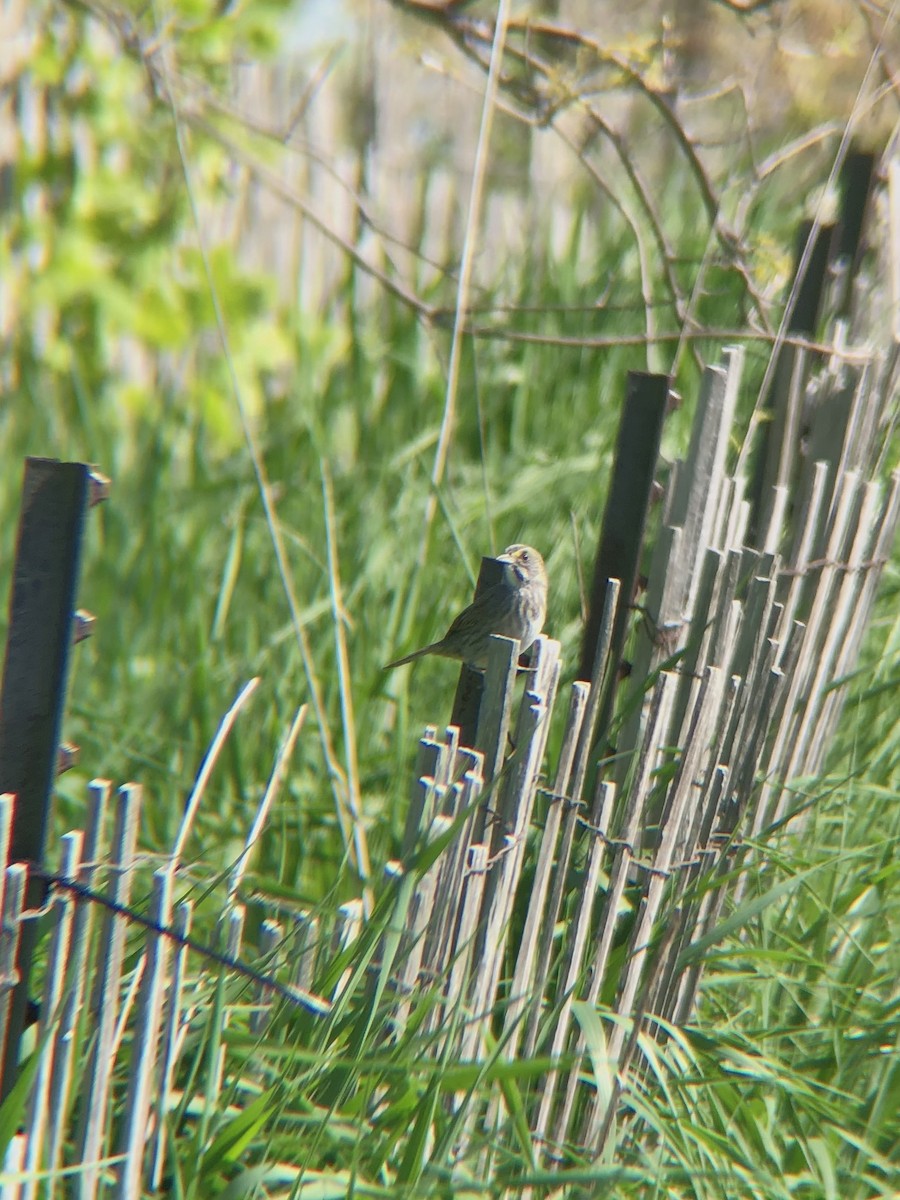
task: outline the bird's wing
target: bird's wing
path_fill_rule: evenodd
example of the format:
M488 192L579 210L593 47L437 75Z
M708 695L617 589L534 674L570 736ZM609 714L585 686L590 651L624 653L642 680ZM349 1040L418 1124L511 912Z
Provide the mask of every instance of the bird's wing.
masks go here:
M445 635L445 639L456 633L483 622L486 614L496 617L497 612L500 607L507 589L505 584L501 583L492 585L481 592L471 604L456 616Z

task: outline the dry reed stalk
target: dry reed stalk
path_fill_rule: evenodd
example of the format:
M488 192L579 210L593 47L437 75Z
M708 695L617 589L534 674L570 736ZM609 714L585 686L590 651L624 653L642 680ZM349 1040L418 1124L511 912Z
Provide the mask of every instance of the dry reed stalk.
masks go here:
M249 863L250 855L261 834L273 803L283 781L298 738L308 711L308 705L302 705L297 711L278 749L271 773L252 825L245 839L244 846L231 872L228 887L228 897L234 900Z

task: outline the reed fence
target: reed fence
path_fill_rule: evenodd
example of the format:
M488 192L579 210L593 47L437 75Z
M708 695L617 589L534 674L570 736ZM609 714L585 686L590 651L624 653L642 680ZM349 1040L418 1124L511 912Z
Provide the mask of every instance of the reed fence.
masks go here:
M625 685L615 757L602 763L588 792L604 692L615 683L611 636L620 595L616 580L609 583L594 678L573 683L561 701L563 730L555 763L544 761L562 670L559 643L541 637L516 701L517 645L496 637L473 747L460 746L456 728L428 727L420 743L402 859L388 864L378 901L394 905L391 933L382 933L368 975L388 972L392 1013L384 1037L399 1038L426 995L435 1058L546 1057L548 1064L529 1096L528 1125L542 1156L551 1161L573 1143L602 1152L622 1088L640 1087L649 1040L664 1039L692 1014L706 949L721 936L723 907L741 888L740 862L766 852L758 836L802 806L802 778L821 768L900 515L900 475L887 488L866 474L885 416L889 377L870 362L849 364L837 354L818 379L806 436L817 457L793 478L774 485L759 549L744 542L750 511L743 479L723 469L742 363L736 350L706 372L689 456L673 475L647 586L646 608L655 618L640 625L630 688ZM192 904L179 896L178 855L153 873L145 924L136 924L130 906L141 868L136 846L142 790L95 781L89 789L86 829L63 837L48 914L52 925L21 1152L21 1197L60 1194L63 1167L76 1172L78 1196L134 1196L164 1180L168 1119L180 1106L182 1055L204 1005L212 1002L209 953L189 939ZM368 919L362 899L342 907L326 931L312 915L298 913L288 934L283 921L265 920L254 949L243 947L244 909L234 888L222 914L221 976L246 985L231 1019L259 1031L277 1005L298 1005L326 1022L343 992L361 986L348 954ZM5 1021L20 929L36 915L22 910L28 867L14 862L3 876L0 1025ZM204 1102L242 1106L251 1096L227 1074L224 1046ZM509 1118L499 1094L484 1110L469 1106L457 1149L461 1155L475 1122L504 1128ZM348 964L326 993L315 992L343 952ZM9 839L13 800L2 798L0 828ZM628 938L625 956L612 954L617 938ZM603 1023L595 1018L602 997L608 1007Z
M217 1116L249 1113L279 1069L265 1030L315 1043L317 1029L343 1020L355 1006L377 1013L382 1043L395 1045L414 1026L437 1062L542 1062L522 1083L524 1111L511 1113L504 1089L460 1090L442 1100L458 1116L453 1151L461 1162L476 1132L491 1130L493 1145L513 1144L525 1124L539 1163L553 1164L575 1146L592 1158L602 1155L625 1093L652 1086L654 1046L676 1036L695 1008L705 953L728 933L727 909L741 894L749 862L764 866L768 831L804 816L803 779L819 772L830 745L900 517L900 472L884 483L882 465L897 389L896 342L879 336L860 350L862 322L873 319L864 287L832 327L832 353L785 347L767 382L770 436L754 468L744 450L729 470L744 355L736 348L704 373L688 455L670 473L642 606L628 649L633 669L623 682L617 631L633 600L610 578L601 592L592 675L561 690L560 643L542 636L524 672L514 642L495 637L471 746L460 744L458 727L428 726L420 742L401 857L385 865L383 879L330 917L274 907L248 940L241 876L272 799L266 795L238 865L225 882L217 946L191 937L196 903L182 873L182 852L197 806L190 805L171 859L151 871L137 849L142 789L95 780L88 789L85 829L67 834L36 872L51 888L40 911L25 904L30 864L13 861L0 878L0 1030L5 1032L22 930L37 920L50 924L34 1053L7 1104L23 1121L5 1162L3 1196L135 1196L165 1187L173 1141L187 1122L209 1132L206 1154L238 1154L241 1140L217 1141ZM213 1010L222 1016L198 1074L196 1043ZM0 799L0 846L8 861L14 799ZM281 1163L285 1189L301 1180L302 1165ZM229 1038L260 1051L231 1059ZM387 1101L377 1088L366 1102L376 1109Z

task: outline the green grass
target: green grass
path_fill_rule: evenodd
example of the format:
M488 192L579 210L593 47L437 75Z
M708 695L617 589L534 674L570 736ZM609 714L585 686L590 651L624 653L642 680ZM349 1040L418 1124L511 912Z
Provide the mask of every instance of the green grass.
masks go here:
M658 1075L635 1098L609 1166L615 1195L887 1195L897 1139L897 872L886 847L896 843L897 740L877 686L896 684L896 630L888 628L882 654L876 628L869 655L881 661L875 686L860 678L830 774L808 785L820 798L803 842L784 837L751 892L817 868L739 936L710 954L697 1021L658 1055ZM623 367L533 351L521 386L491 400L498 443L480 449L466 404L416 609L407 615L427 488L429 452L408 450L434 432L440 399L429 371L429 341L411 318L397 315L397 344L408 347L403 369L382 402L403 442L357 411L355 397L372 393L377 359L331 373L324 387L268 409L260 427L292 571L338 757L344 752L325 541L321 464L331 467L365 820L376 867L398 851L416 739L424 722L447 720L456 672L447 663L426 661L404 676L383 676L382 661L441 630L468 594L479 554L525 536L547 550L553 585L550 631L563 640L571 673L579 632L575 529L585 572L589 567L615 428L616 404L597 404L603 372L609 396ZM95 639L77 650L66 733L82 746L80 768L61 780L57 826L78 826L85 778L97 774L142 781L148 793L140 845L160 852L169 847L205 748L241 682L258 673L263 681L214 772L187 855L200 879L223 872L239 851L284 728L307 691L253 475L243 451L220 452L200 423L180 412L174 399L152 420L108 411L106 420L57 422L49 442L19 433L15 450L91 458L116 476L111 502L91 518L88 561L80 598L100 619ZM493 1192L528 1168L480 1136L461 1165L451 1166L456 1127L442 1101L461 1086L410 1032L398 1045L384 1046L385 1003L370 1012L362 979L339 1014L325 1023L284 1018L257 1040L240 1033L240 1010L226 1041L240 1108L262 1086L247 1144L254 1158L305 1166L326 1194L347 1195L354 1177L360 1194L453 1195ZM345 858L314 724L308 721L249 879L251 892L327 912L357 889ZM189 1121L176 1152L186 1183L231 1177L243 1159L203 1146ZM571 1196L594 1195L604 1176L576 1156L563 1174L536 1176L537 1194L549 1194L567 1178ZM481 381L515 361L516 351L479 345ZM362 426L355 451L338 454L342 404ZM571 423L551 419L552 401L562 393L579 417ZM488 1066L463 1083L477 1094L497 1084ZM213 1008L193 1052L202 1060L216 1020ZM413 1116L425 1112L433 1122L416 1149ZM225 1139L231 1118L213 1113L210 1133ZM474 1168L482 1153L492 1165L485 1177ZM408 382L421 362L422 389ZM10 486L3 511L16 505Z
M388 997L366 983L366 957L397 915L387 891L363 939L341 962L356 974L327 1020L284 1010L260 1037L249 1035L242 1014L247 984L210 979L185 1060L197 1073L184 1081L185 1120L173 1144L173 1195L244 1195L268 1171L267 1188L288 1194L297 1166L328 1195L450 1196L516 1194L531 1178L535 1194L728 1197L889 1197L898 1186L898 876L896 860L898 771L896 569L890 569L877 621L826 773L803 784L813 802L803 839L775 834L743 902L774 896L732 937L710 951L696 1020L654 1053L654 1067L622 1112L607 1161L591 1165L576 1146L558 1172L535 1173L526 1134L502 1141L478 1127L460 1163L453 1155L467 1111L500 1087L513 1114L536 1064L435 1062L414 1018L399 1040L387 1036ZM424 723L447 721L456 675L450 663L426 660L404 674L384 675L382 663L441 632L469 595L481 555L523 539L544 551L552 583L548 631L560 639L570 679L580 636L579 568L589 578L627 369L647 369L646 350L632 345L599 350L490 339L466 342L454 440L423 572L416 569L442 403L449 334L428 327L394 298L358 305L352 270L326 313L283 312L266 280L244 280L228 262L216 265L231 353L250 358L240 376L275 502L328 733L342 769L352 740L375 875L398 852L417 740ZM52 356L31 336L32 309L2 355L8 385L0 418L6 467L0 487L0 594L8 590L23 455L90 460L114 478L111 501L91 515L80 603L98 616L95 638L75 651L65 736L81 746L81 765L59 781L55 829L80 826L87 779L139 780L148 794L139 845L156 854L170 849L197 772L223 714L248 678L262 678L214 770L187 853L192 881L217 880L239 854L284 730L309 693L283 582L213 321L164 109L152 116L171 173L161 182L151 160L139 164L189 245L119 244L89 215L75 231L107 246L113 263L90 297L62 278ZM317 724L310 715L247 880L253 922L267 909L265 898L328 915L360 890L342 841ZM579 335L628 335L642 328L634 250L614 222L594 257L585 259L577 232L558 256L538 229L527 261L509 264L492 298L544 313L510 317L509 327ZM176 328L146 334L150 353L175 358L146 389L124 382L108 345L110 313L123 280L146 298L165 270L187 273ZM197 1115L225 1000L236 1007L225 1040L232 1110ZM746 304L736 276L723 266L705 303L716 325L741 324ZM677 385L686 403L667 423L665 457L684 449L699 376L685 356ZM343 612L333 613L324 478L333 487L333 549L341 572ZM688 261L699 255L684 194L671 218ZM354 725L342 703L335 633L347 639ZM765 360L753 354L743 406L747 412ZM793 211L762 235L789 243ZM615 280L604 310L589 309L606 280ZM444 280L431 299L452 305L452 280ZM587 311L548 317L557 306Z

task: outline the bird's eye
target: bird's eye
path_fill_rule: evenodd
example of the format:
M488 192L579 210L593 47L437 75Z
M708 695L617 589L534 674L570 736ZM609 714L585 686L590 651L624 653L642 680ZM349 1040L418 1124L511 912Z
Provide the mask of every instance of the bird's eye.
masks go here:
M529 557L528 551L523 549L520 553L520 556L523 561L527 562Z

